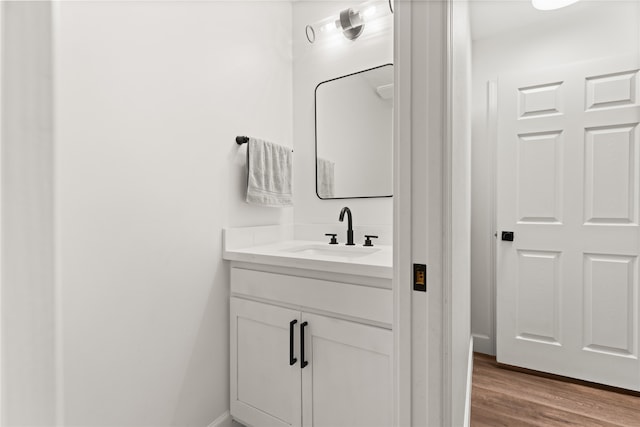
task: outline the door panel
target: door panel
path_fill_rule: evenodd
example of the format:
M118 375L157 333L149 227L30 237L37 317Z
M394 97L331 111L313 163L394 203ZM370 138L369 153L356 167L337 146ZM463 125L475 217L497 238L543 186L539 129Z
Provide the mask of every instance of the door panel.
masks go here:
M560 310L560 252L534 251L528 251L518 251L518 267L516 320L517 324L517 337L521 339L545 342L551 344L560 344Z
M597 76L586 77L586 103L585 107L586 111L604 108L623 106L638 106L638 69L629 71Z
M637 257L594 254L585 254L585 290L585 303L584 307L585 319L585 338L584 345L586 350L624 356L637 356L637 320L634 315L635 308L634 303L637 293L636 263Z
M585 179L585 204L586 222L590 224L630 224L637 223L637 165L635 153L637 149L637 135L636 125L625 124L586 129Z
M500 362L640 391L640 364L638 360L639 323L638 258L640 251L639 211L640 107L639 60L635 57L609 59L568 65L552 69L501 76L499 80L498 167L497 175L498 197L497 217L498 230L515 231L514 242L498 241L497 292L497 357Z
M303 425L317 427L363 427L388 426L392 425L392 369L391 360L393 340L390 330L355 323L311 314L303 313L303 321L309 323L305 330L305 355L309 364L302 371L303 399Z
M290 366L290 322L296 319L295 332L300 321L300 312L270 305L231 297L231 332L230 343L231 373L237 373L230 378L231 394L231 415L252 426L301 426L301 398L300 391L301 373L299 361ZM299 341L294 341L295 356L298 360Z
M563 173L562 168L563 138L561 132L550 132L522 134L518 135L517 173L518 218L520 223L562 223L562 181Z
M518 96L519 118L539 117L562 114L563 109L561 105L562 99L560 89L562 82L555 82L546 84L520 88L518 90Z

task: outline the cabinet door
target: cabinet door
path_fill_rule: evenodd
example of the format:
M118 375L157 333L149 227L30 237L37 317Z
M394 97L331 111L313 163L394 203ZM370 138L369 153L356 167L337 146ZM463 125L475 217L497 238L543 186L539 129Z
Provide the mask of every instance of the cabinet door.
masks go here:
M308 363L302 370L303 422L304 427L387 427L392 425L392 332L389 330L322 316L303 313L302 317L305 339L305 358Z
M301 376L298 333L300 321L300 312L270 305L231 297L230 360L230 406L231 414L240 421L256 427L270 427L301 426ZM291 321L295 321L293 328L295 363L290 364Z

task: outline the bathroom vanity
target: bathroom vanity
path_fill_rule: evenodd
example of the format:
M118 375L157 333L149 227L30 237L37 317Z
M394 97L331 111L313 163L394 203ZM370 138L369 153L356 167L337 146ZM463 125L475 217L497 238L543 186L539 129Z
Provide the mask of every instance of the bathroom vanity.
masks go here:
M230 260L230 410L233 417L247 426L388 426L392 424L392 289L392 252L390 247L377 245L372 247L333 245L320 241L297 240L292 229L284 227L253 227L225 230L224 258Z

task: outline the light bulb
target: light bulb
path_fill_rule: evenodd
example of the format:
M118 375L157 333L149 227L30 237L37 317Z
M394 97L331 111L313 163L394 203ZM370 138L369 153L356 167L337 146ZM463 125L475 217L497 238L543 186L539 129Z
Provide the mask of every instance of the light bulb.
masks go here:
M321 27L321 31L325 32L335 30L337 29L335 22L329 22Z
M375 6L371 6L363 11L363 13L362 13L364 18L367 19L375 15L376 11L376 7Z
M354 7L354 10L360 11L364 22L370 22L391 14L393 13L391 9L389 1L373 0Z

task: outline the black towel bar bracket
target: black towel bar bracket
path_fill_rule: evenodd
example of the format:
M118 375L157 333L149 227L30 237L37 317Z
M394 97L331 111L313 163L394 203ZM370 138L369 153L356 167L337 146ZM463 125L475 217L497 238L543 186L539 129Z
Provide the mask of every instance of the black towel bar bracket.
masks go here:
M236 142L238 145L242 145L243 144L248 143L249 139L249 137L245 136L236 136ZM292 150L291 150L292 152L294 151Z

